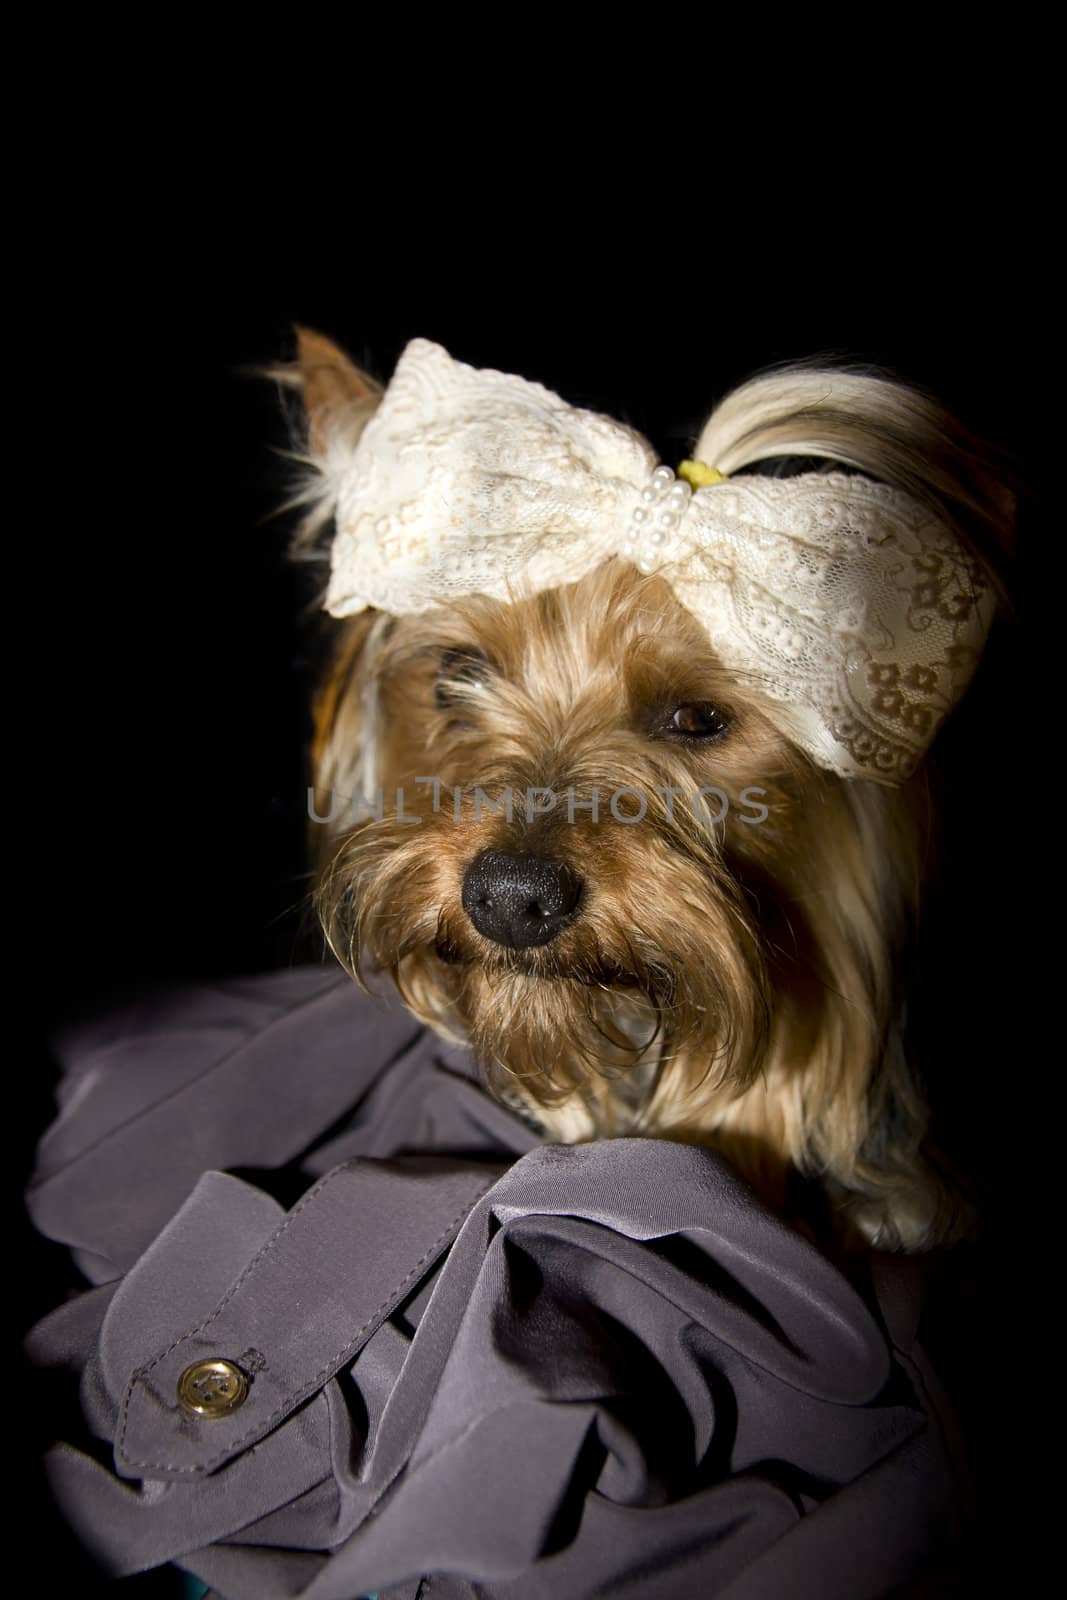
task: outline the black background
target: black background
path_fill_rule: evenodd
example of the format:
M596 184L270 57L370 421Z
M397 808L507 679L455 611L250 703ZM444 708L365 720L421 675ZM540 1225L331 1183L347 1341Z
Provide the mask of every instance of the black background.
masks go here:
M668 461L681 457L717 397L752 370L779 359L832 351L887 365L934 388L979 430L1025 459L1036 416L1037 351L1027 312L988 258L979 266L948 253L841 274L836 261L821 284L810 260L792 289L793 267L768 263L766 245L748 262L652 271L598 256L536 263L354 257L340 287L313 263L287 271L244 239L209 250L210 238L147 226L75 284L52 318L53 360L61 367L41 426L60 431L36 553L46 612L42 743L50 752L34 788L31 828L48 839L45 907L49 945L63 972L55 1005L74 1008L133 978L263 967L290 959L296 909L303 896L302 781L309 666L318 630L301 622L308 587L285 563L286 523L273 516L284 494L286 432L276 390L247 371L292 350L294 320L322 329L383 378L410 336L432 337L464 361L524 373L582 404L622 416L645 432Z
M669 463L683 455L717 396L767 362L832 352L886 365L931 387L1032 474L1047 330L1010 235L991 236L962 202L943 199L932 224L862 230L847 204L806 234L769 220L739 228L727 203L654 191L646 209L600 210L593 199L581 228L557 227L541 194L517 192L504 228L467 196L453 215L444 197L412 227L423 194L384 201L353 186L351 208L302 207L291 192L248 199L236 170L207 194L179 181L162 193L77 187L59 232L71 249L49 260L45 315L32 324L28 414L37 468L28 606L38 638L20 670L38 735L16 806L15 854L31 861L34 968L47 996L35 1020L48 1024L101 1006L151 977L204 976L274 967L319 953L305 910L304 753L316 626L301 618L307 587L285 561L286 524L272 517L283 491L285 429L275 389L247 369L292 352L294 321L321 329L382 378L410 336L432 337L464 361L520 373L640 427ZM955 1151L978 1175L991 1222L979 1269L949 1268L940 1346L972 1425L981 1483L988 1491L1004 1463L1004 1418L983 1410L983 1383L1006 1338L999 1283L1026 1224L1026 1112L1010 1113L1020 1011L1029 989L1015 856L1005 845L1019 788L1011 753L1021 624L1001 626L974 701L944 736L955 765L949 792L947 860L932 910L942 956L919 1001L930 1020L937 1106ZM53 1106L50 1059L40 1052L21 1076L19 1187ZM27 1238L20 1324L56 1303L60 1256ZM1023 555L1041 533L1036 496L1024 497L1018 534ZM174 1592L151 1576L126 1584L129 1592Z

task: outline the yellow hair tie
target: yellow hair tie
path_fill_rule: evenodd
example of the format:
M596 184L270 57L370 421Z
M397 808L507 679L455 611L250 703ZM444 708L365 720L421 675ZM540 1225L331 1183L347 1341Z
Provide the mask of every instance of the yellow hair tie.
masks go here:
M709 466L698 460L685 460L677 467L677 476L687 481L695 489L705 486L726 481L726 475L715 468Z

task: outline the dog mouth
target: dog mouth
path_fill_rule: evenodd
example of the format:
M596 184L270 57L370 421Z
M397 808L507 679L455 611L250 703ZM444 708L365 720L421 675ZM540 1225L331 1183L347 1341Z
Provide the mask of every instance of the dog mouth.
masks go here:
M518 975L533 980L575 985L587 989L622 990L642 993L656 1001L671 999L674 984L664 976L661 982L650 983L648 975L638 974L613 958L599 957L592 960L570 960L549 949L501 950L488 955L465 948L447 932L441 931L433 942L434 954L443 964L454 967L477 967L493 975Z

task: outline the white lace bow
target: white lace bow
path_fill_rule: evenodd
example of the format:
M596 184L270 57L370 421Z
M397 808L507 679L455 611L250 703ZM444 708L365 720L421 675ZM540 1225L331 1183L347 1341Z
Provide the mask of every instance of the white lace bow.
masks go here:
M845 473L811 473L788 479L741 477L695 489L675 479L639 433L607 417L573 407L544 387L515 376L468 367L429 341L408 344L377 411L337 474L336 532L326 610L341 618L371 605L400 616L478 592L502 600L576 581L610 556L625 556L646 572L657 571L704 626L719 659L765 694L767 716L819 765L845 776L895 784L906 779L969 680L994 613L994 597L978 565L930 510L899 490Z

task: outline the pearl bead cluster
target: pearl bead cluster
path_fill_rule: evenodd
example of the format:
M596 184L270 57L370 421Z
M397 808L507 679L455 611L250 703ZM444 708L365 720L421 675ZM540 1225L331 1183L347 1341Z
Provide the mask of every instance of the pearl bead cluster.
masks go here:
M622 547L622 554L637 565L643 573L650 573L666 559L668 545L687 508L692 492L689 484L677 478L669 467L661 465L656 468L648 485L641 490L640 503L635 507Z

